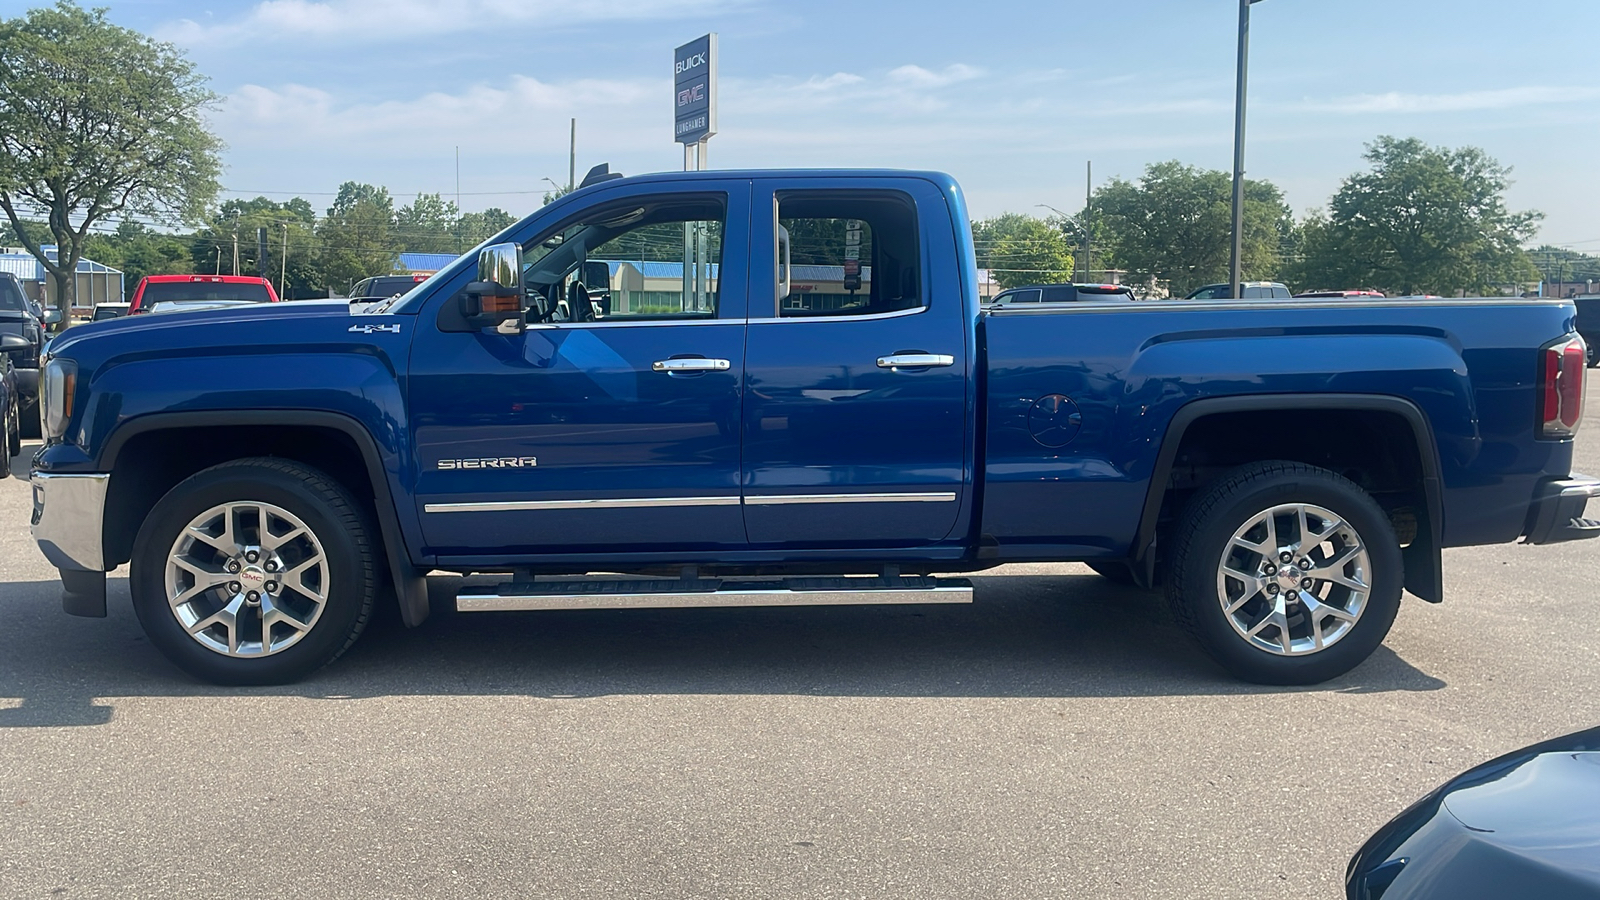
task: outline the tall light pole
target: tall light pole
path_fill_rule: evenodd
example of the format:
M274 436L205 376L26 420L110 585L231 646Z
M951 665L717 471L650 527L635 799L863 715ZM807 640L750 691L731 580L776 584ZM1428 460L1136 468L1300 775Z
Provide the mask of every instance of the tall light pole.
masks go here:
M1250 7L1261 0L1239 0L1239 19L1233 178L1232 185L1232 240L1230 270L1230 296L1237 299L1240 295L1242 250L1244 151Z

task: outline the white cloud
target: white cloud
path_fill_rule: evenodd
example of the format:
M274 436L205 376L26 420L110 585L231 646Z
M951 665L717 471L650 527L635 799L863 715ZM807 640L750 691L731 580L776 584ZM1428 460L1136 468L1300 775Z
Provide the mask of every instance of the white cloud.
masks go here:
M182 19L160 28L157 36L179 44L193 46L268 40L338 41L341 45L405 36L434 35L473 31L498 36L497 31L508 26L534 24L566 27L604 22L633 21L712 14L750 5L758 0L592 0L571 4L540 0L263 0L238 19L213 23Z
M1460 112L1504 109L1525 106L1576 103L1600 98L1600 89L1583 87L1526 86L1514 88L1443 94L1427 94L1392 92L1356 95L1324 101L1309 101L1297 106L1303 111L1351 114L1418 113Z

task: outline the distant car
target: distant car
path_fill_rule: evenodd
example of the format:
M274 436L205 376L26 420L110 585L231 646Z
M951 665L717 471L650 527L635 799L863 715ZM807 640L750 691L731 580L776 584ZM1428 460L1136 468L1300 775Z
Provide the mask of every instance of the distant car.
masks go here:
M266 278L242 276L205 275L150 275L141 279L129 303L128 315L148 313L157 302L170 301L238 301L255 303L280 301L271 283Z
M1352 858L1347 869L1347 897L1352 900L1480 900L1519 897L1547 900L1600 900L1600 727L1536 744L1468 770L1421 799L1376 832Z
M1385 298L1385 294L1379 291L1371 290L1324 290L1304 292L1294 295L1294 299L1318 299L1331 298L1342 299Z
M1003 291L990 301L994 304L1040 303L1060 303L1117 300L1134 300L1132 289L1125 285L1099 284L1046 284L1021 286Z
M1285 284L1265 281L1241 282L1241 299L1290 299L1291 293ZM1185 298L1191 300L1231 299L1231 284L1213 284L1197 289Z
M91 321L102 321L108 319L126 316L130 307L130 303L100 303L95 306Z
M380 276L364 279L353 286L349 294L349 299L385 299L404 294L431 276L419 274Z
M1600 366L1600 295L1580 295L1573 299L1577 308L1576 329L1584 340L1588 349L1587 363L1591 368Z

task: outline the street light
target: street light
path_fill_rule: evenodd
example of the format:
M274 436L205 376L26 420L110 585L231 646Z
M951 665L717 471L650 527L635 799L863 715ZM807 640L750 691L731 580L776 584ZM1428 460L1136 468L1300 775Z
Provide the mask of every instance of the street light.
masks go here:
M1239 22L1233 179L1232 184L1232 241L1230 271L1230 297L1237 299L1240 295L1242 242L1245 113L1250 6L1262 0L1239 0Z

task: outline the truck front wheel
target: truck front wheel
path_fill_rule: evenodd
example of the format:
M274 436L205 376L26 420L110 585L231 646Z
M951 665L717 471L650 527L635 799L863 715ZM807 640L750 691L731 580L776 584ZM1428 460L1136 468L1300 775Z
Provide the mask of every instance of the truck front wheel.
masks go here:
M197 678L220 684L279 684L294 681L333 661L356 640L371 615L378 579L369 523L361 506L340 484L319 470L281 459L258 458L232 461L209 468L181 482L156 504L137 535L131 559L130 585L135 612L152 643L175 664Z
M1167 593L1177 621L1217 663L1242 680L1266 684L1316 684L1345 673L1367 658L1385 638L1398 610L1403 583L1401 550L1389 519L1373 499L1352 482L1328 470L1291 462L1263 462L1233 470L1191 500L1178 523Z

